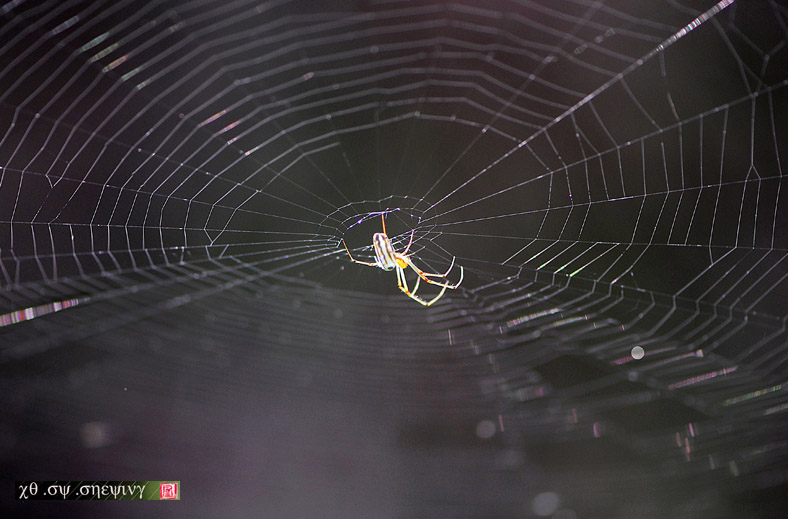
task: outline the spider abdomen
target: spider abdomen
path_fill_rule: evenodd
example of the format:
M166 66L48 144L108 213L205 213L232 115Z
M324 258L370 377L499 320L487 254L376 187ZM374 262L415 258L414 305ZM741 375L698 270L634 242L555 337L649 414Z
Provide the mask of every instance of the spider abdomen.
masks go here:
M375 254L376 263L382 270L391 270L397 267L397 263L396 254L389 238L385 233L375 233L373 236L373 246Z

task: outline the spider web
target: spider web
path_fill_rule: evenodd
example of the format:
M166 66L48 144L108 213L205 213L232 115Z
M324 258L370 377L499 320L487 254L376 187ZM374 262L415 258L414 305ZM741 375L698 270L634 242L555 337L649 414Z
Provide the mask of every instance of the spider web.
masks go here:
M778 1L550 2L354 2L236 1L9 2L0 8L0 270L0 364L10 377L0 388L26 394L18 373L65 377L80 388L100 370L153 393L169 386L166 380L111 360L193 367L195 393L291 390L361 406L396 407L394 426L407 444L425 427L443 432L492 426L514 470L526 470L520 456L536 447L624 450L644 462L668 496L699 475L744 492L779 487L785 483L788 255L785 158L788 154L787 11ZM374 261L370 237L381 230L381 214L395 249L402 252L414 232L409 256L418 267L456 282L462 265L464 282L427 310L397 291L395 274L351 263L341 240L358 260ZM673 510L718 512L720 494L706 494ZM666 501L628 502L640 517L663 512ZM599 481L621 485L633 475L616 463ZM613 513L596 498L575 496L574 508ZM22 417L28 404L10 401L11 416ZM435 294L435 287L421 285L419 295ZM499 506L522 506L514 497Z

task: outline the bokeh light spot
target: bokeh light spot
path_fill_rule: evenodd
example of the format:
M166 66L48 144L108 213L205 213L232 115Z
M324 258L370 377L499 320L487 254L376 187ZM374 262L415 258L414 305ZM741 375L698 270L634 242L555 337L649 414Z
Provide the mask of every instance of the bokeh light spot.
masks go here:
M532 509L535 514L540 517L547 517L552 515L557 510L560 503L560 497L554 492L542 492L535 496L532 502Z
M482 439L488 439L494 436L496 429L495 425L492 421L488 420L482 420L477 424L475 432L478 437Z

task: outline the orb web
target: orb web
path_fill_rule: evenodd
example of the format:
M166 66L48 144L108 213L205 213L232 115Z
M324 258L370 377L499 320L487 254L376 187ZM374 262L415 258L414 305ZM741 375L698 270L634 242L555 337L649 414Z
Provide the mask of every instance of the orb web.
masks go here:
M361 10L339 3L178 1L150 3L120 2L6 3L0 28L0 256L1 363L8 366L108 334L154 346L168 330L221 325L211 333L264 348L271 361L255 366L271 384L318 387L348 401L392 400L467 418L470 432L482 419L500 423L501 434L559 443L602 436L641 456L672 460L667 473L767 471L784 453L788 256L785 158L788 154L788 82L784 6L777 2L664 2L655 10L640 2L373 3ZM429 272L444 272L453 262L464 267L464 283L427 310L398 292L394 274L350 263L341 240L368 262L382 213L395 248L402 251L413 231L412 260ZM427 378L442 371L429 390L396 381ZM131 345L101 340L97 348L112 352ZM232 354L210 350L221 367Z

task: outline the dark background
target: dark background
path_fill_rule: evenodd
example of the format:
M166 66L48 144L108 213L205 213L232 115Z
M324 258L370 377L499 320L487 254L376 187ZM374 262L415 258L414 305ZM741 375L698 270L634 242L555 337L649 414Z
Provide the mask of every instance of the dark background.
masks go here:
M701 518L782 517L788 493L787 200L788 115L786 9L781 2L653 2L319 2L238 0L230 2L18 2L0 7L0 365L0 505L13 517L260 517ZM182 500L174 503L14 502L13 481L36 480L181 480ZM350 263L342 239L358 259L372 262L371 235L381 231L381 213L396 250L403 251L413 229L412 260L427 272L445 272L461 286L427 309L398 292L394 273Z

